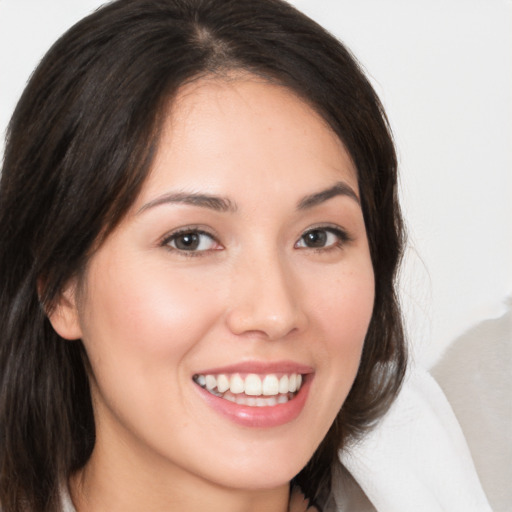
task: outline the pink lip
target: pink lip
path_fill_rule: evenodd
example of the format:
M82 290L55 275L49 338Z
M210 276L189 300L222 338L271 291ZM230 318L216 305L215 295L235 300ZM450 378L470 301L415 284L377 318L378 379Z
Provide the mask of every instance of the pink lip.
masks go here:
M247 363L208 370L200 374L242 373L254 373L258 374L273 373L300 373L304 376L301 388L293 398L286 403L273 406L261 407L253 407L234 403L212 394L198 385L195 386L201 396L211 408L236 424L246 427L257 428L272 428L291 422L299 416L306 403L310 387L314 377L312 368L294 363Z
M227 366L214 368L212 368L195 373L205 375L232 374L236 373L243 374L247 374L251 373L258 374L283 373L285 374L298 373L304 375L313 373L313 368L309 366L290 361L263 362L251 361L247 361Z

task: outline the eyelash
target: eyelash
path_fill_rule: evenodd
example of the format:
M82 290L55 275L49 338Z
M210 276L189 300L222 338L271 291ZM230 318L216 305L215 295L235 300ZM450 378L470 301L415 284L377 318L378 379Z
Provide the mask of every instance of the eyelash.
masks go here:
M175 242L180 236L191 235L196 235L205 236L211 239L212 242L219 243L215 235L200 228L194 227L186 227L174 232L163 238L161 245L170 251L188 257L199 257L204 255L209 252L219 250L221 249L200 250L202 251L180 249L176 247L172 247L170 244L174 241Z
M346 231L336 226L328 226L323 225L310 228L301 235L298 241L294 244L294 248L301 250L308 249L318 253L325 253L333 250L340 249L347 243L353 240ZM217 251L222 249L191 250L181 249L170 245L182 236L188 235L205 236L211 239L212 243L216 243L220 245L216 236L211 233L200 228L192 226L180 229L164 237L161 242L160 245L170 251L186 257L201 257L212 251ZM330 245L321 247L299 247L298 244L304 241L305 237L316 232L321 233L327 233L336 236L338 240L334 243Z
M334 250L341 249L346 244L352 241L352 239L346 231L336 226L329 226L322 225L310 228L304 232L296 243L294 247L301 250L304 249L308 249L318 253L325 253ZM298 244L305 239L305 237L316 232L332 234L337 237L337 241L331 245L320 247L297 247Z

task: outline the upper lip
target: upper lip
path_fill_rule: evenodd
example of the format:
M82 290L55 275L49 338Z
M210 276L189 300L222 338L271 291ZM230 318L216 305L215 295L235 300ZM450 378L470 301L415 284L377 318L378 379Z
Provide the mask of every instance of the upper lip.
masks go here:
M197 372L195 373L205 375L245 373L252 374L265 374L280 373L289 374L293 373L300 374L306 374L313 373L313 367L292 361L276 361L272 362L256 361L246 361L242 362L220 367L211 368Z

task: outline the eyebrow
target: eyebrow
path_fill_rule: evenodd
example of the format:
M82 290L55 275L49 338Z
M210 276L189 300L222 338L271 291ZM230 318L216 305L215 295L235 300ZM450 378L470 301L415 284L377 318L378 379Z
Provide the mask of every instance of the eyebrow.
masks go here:
M228 198L210 195L202 193L192 193L177 192L163 195L145 204L138 210L137 215L149 209L165 204L183 204L205 208L220 212L237 212L237 205ZM350 186L343 182L338 182L334 186L319 192L306 196L298 202L297 209L300 210L310 209L336 196L345 196L351 198L360 204L358 196Z
M147 210L161 205L170 203L171 204L184 204L206 208L221 212L233 212L237 210L236 206L232 201L227 198L200 193L188 193L178 192L163 195L145 204L138 210L137 214L141 213Z
M346 196L356 201L359 206L360 202L359 198L353 189L347 184L343 182L338 182L333 186L320 192L309 195L303 198L298 204L297 209L302 210L312 208L336 196Z

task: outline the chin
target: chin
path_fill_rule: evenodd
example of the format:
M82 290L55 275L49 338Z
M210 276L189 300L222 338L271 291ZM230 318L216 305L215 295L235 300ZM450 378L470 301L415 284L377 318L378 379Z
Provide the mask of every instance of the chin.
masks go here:
M287 446L270 450L260 449L258 456L248 453L229 456L226 464L216 472L215 478L220 485L237 489L253 490L272 489L286 485L303 469L313 454L314 450L297 450L299 443L297 442L294 449Z

